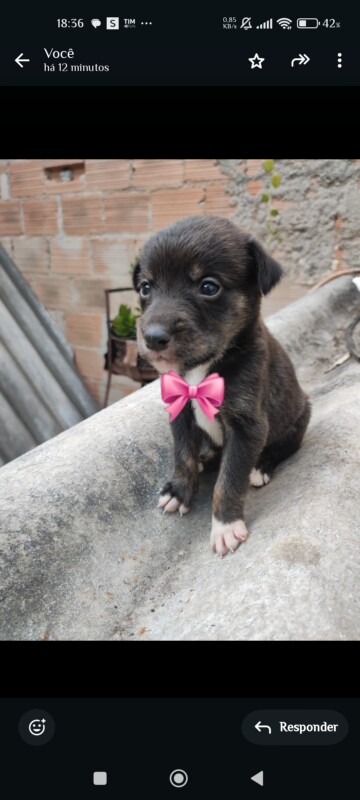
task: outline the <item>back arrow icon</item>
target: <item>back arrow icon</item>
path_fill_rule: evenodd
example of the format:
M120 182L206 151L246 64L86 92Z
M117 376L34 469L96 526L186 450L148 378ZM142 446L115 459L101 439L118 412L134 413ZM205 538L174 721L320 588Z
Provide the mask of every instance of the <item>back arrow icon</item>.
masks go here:
M21 53L15 60L16 64L17 63L22 69L24 65L22 62L28 62L31 60L27 58L23 58L23 53Z
M299 54L299 56L298 58L294 58L291 63L291 67L293 67L295 63L295 62L299 62L299 65L306 65L310 60L310 58L305 54Z
M254 727L256 728L258 732L261 732L261 729L266 728L268 729L270 735L271 733L271 727L267 725L262 725L260 720Z

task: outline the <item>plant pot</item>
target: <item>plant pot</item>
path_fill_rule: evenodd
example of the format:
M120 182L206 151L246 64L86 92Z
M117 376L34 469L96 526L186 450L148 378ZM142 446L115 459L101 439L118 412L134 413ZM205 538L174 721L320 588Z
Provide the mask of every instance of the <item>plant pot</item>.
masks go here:
M131 338L121 337L116 334L110 328L110 335L109 339L112 347L111 368L112 373L125 375L138 382L147 383L159 377L157 372L149 363L146 359L139 355L136 338ZM105 369L109 369L108 352L105 357Z

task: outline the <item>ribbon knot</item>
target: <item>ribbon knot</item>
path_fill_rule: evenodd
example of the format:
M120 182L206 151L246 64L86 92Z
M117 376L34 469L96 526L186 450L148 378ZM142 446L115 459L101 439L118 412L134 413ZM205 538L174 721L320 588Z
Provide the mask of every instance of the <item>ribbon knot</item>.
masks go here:
M206 378L197 385L189 385L186 380L172 370L161 375L161 395L164 402L169 403L166 409L170 415L170 422L174 420L184 407L189 399L196 399L200 407L207 417L212 421L218 412L218 408L222 403L224 399L224 379L217 373L213 373Z

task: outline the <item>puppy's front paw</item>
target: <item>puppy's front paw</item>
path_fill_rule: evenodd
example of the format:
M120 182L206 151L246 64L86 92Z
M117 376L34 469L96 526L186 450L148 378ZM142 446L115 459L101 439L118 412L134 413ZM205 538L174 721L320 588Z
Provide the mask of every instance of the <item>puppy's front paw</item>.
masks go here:
M270 479L269 475L267 473L255 468L254 467L251 471L249 479L250 485L258 488L269 483Z
M248 533L245 524L243 520L239 520L229 523L224 523L218 520L213 515L212 522L212 528L210 538L210 545L213 551L220 556L226 555L229 551L234 552L240 544L246 540Z
M160 499L159 497L158 507L163 509L164 512L174 512L179 510L180 516L182 516L190 511L190 504L189 493L183 490L185 489L174 482L168 482L163 488L160 493Z

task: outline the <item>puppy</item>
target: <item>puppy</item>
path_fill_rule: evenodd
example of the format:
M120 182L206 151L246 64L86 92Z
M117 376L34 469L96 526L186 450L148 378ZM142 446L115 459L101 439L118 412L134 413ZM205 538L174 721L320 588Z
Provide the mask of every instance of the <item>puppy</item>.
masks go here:
M199 470L221 464L213 495L211 547L220 556L233 552L247 536L244 514L244 502L249 483L258 487L268 483L274 467L299 448L310 418L310 402L300 387L288 355L267 329L260 316L261 296L267 294L279 281L283 273L281 266L269 256L258 242L225 218L193 216L181 220L158 232L145 245L133 274L134 286L140 296L141 314L137 323L137 335L140 353L161 373L174 370L191 385L196 385L211 373L216 372L225 380L225 398L214 420L210 421L195 400L190 400L171 424L174 442L175 466L173 477L161 490L159 505L166 512L187 513L199 483Z

